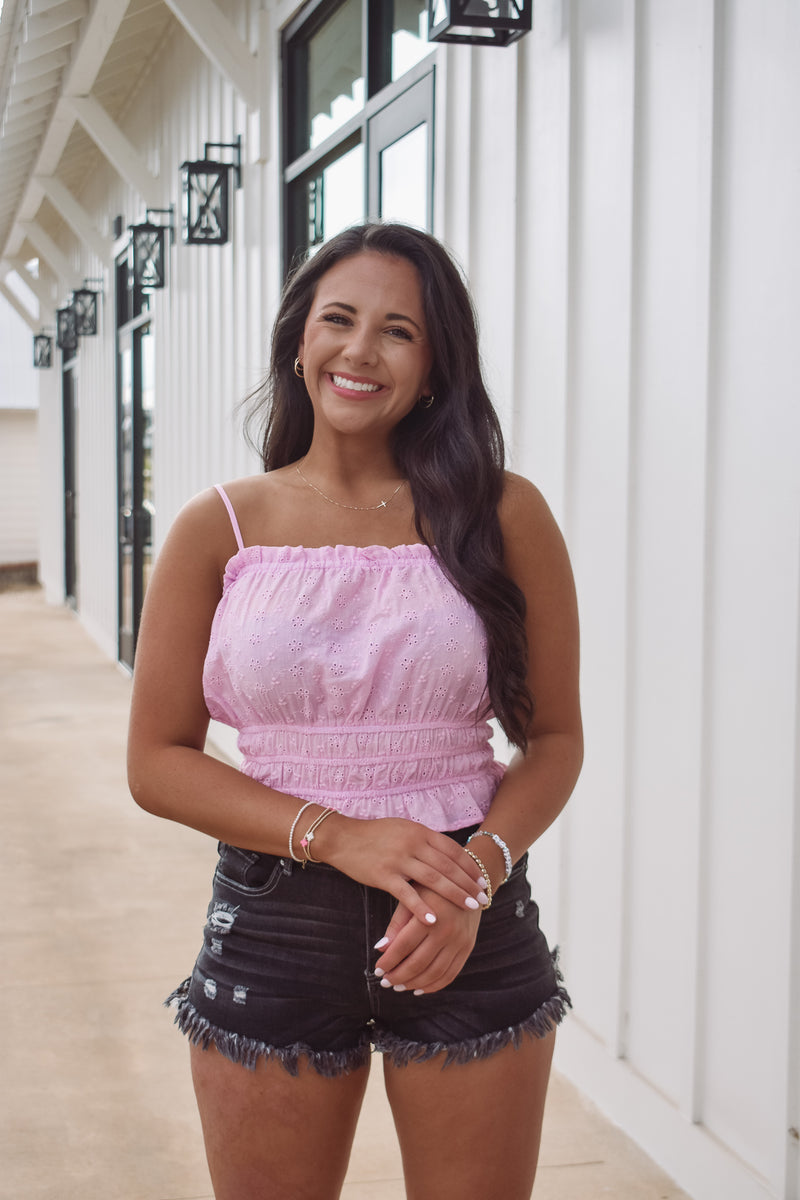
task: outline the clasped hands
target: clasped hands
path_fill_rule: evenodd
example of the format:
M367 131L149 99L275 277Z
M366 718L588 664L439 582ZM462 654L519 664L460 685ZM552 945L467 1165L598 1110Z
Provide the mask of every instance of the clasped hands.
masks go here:
M484 879L477 865L453 839L415 822L397 818L358 820L347 818L346 836L336 839L326 857L328 862L360 882L390 892L399 902L383 937L377 943L375 949L382 952L374 967L383 987L419 994L443 989L458 975L475 943L482 908L487 904Z

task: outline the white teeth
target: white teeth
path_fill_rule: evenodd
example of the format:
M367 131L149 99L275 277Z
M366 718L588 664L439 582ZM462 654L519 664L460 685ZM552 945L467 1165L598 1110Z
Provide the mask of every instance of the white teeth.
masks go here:
M353 391L357 391L374 392L380 389L380 385L376 385L358 382L346 378L341 376L333 375L332 378L335 385L341 388Z

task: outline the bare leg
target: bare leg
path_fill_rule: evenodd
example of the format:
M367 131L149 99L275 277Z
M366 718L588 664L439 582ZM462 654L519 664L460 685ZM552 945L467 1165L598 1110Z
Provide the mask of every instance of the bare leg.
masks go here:
M348 1164L352 1142L368 1076L369 1066L335 1078L322 1077L305 1064L294 1078L279 1063L260 1060L254 1071L229 1061L212 1047L207 1050L191 1047L193 1078L216 1200L272 1200L290 1196L295 1200L335 1200L339 1195Z
M545 1098L555 1040L555 1032L540 1040L527 1036L517 1050L512 1045L485 1059L442 1068L443 1055L424 1063L395 1067L385 1060L385 1080L401 1147L408 1200L462 1200L466 1197L501 1197L505 1200L530 1200L537 1165Z

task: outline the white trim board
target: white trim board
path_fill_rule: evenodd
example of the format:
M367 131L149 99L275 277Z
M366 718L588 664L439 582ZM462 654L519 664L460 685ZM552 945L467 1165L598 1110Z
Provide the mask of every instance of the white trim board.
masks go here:
M567 1018L558 1032L554 1067L592 1100L608 1118L617 1124L694 1200L777 1200L777 1194L765 1179L752 1171L702 1125L694 1124L642 1078L625 1060L617 1059L573 1016Z

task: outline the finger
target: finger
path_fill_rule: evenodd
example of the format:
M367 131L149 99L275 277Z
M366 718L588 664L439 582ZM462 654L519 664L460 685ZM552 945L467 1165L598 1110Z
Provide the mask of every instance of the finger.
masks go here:
M391 942L376 961L374 969L379 976L393 972L430 937L430 930L427 926L423 927L418 921L412 920L405 927Z
M406 906L398 903L384 934L374 945L375 951L382 951L386 949L406 926L415 919Z
M434 949L434 953L430 955L430 946L426 943L421 946L396 968L381 979L381 986L399 991L416 991L426 993L440 990L455 978L462 966L466 956L453 953L451 947L443 946Z
M437 868L453 882L471 894L474 894L475 886L482 887L484 883L483 875L477 863L461 846L448 837L426 846L427 852L420 855L422 860Z
M414 886L408 879L401 877L396 877L393 885L388 886L386 890L408 909L411 914L425 926L434 926L437 921L437 915L433 910L434 906L422 898Z
M427 888L458 907L476 910L488 903L485 891L470 877L453 864L451 870L459 873L460 883L449 874L444 874L441 866L419 858L413 868L413 880L419 885Z

